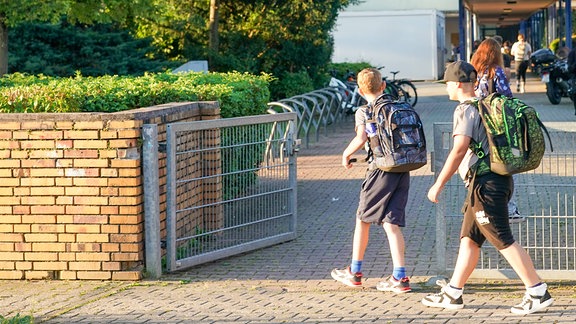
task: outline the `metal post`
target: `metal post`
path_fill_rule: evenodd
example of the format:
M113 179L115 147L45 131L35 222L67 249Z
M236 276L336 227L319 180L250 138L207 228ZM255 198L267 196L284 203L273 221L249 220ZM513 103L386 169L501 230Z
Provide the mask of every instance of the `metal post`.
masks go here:
M145 250L146 270L149 276L155 279L160 278L162 274L161 259L160 226L159 203L159 183L158 160L158 130L156 124L146 124L142 126L143 148L143 164L144 186L145 236Z
M565 46L571 49L572 49L572 18L571 11L572 13L571 6L571 0L565 0L565 9L566 7L565 14L565 25L566 41Z
M464 0L459 0L459 46L460 60L467 61L466 38L466 9L464 5Z

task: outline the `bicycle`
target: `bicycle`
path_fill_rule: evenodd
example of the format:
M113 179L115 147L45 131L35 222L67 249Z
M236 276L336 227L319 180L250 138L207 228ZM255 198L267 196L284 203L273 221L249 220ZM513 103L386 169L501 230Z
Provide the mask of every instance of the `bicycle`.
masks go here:
M393 76L393 80L389 81L384 77L383 79L387 82L387 88L389 84L395 88L398 94L397 96L399 99L409 103L413 107L415 106L418 100L418 96L417 93L416 88L412 82L407 79L396 79L396 75L401 71L392 71L390 72Z

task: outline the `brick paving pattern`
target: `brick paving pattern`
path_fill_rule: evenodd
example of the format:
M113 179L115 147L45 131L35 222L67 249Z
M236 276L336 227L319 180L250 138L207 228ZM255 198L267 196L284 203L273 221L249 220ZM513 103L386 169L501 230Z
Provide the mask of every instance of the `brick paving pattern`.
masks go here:
M330 127L328 137L321 136L320 141L300 150L298 161L298 237L293 241L199 266L181 272L164 275L160 280L144 280L136 283L107 281L0 281L0 314L8 318L18 314L35 316L35 323L341 323L459 323L471 320L477 323L576 323L576 282L549 282L550 289L557 302L545 312L524 316L512 315L508 308L521 300L524 289L518 280L495 281L473 280L466 286L464 296L465 308L461 310L446 310L427 308L419 302L425 294L439 290L432 282L438 274L435 263L435 213L433 204L426 199L426 193L434 178L429 165L412 173L407 225L405 229L407 273L412 277L413 292L401 295L376 291L376 283L391 274L392 266L384 231L373 225L363 268L365 280L363 288L355 289L344 286L331 279L330 270L347 265L351 257L351 244L358 190L366 168L360 164L348 171L340 166L340 154L353 136L353 123L351 118ZM416 108L426 125L428 143L432 147L432 123L439 121L450 122L454 103L447 100L444 84L436 83L416 83L420 98ZM551 127L574 129L576 125L573 106L566 97L560 105L550 105L544 93L544 85L532 79L527 86L527 93L517 96L537 107L543 121Z

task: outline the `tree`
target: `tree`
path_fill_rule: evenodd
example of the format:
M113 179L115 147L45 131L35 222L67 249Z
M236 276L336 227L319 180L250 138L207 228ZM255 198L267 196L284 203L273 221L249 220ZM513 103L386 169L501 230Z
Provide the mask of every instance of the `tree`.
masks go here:
M152 12L151 0L135 0L131 1L119 0L62 0L40 1L18 0L0 0L0 76L7 74L8 62L8 48L9 44L8 35L8 28L14 27L25 22L46 22L57 23L64 15L72 23L79 23L84 24L118 22L123 23L130 22L133 17L140 16L144 16Z
M137 19L137 33L140 37L151 36L157 46L163 48L168 57L189 60L208 59L212 71L224 71L235 70L254 73L270 72L277 76L287 73L300 73L304 71L313 77L319 74L319 69L330 61L333 41L330 33L334 27L339 12L348 6L360 2L356 0L175 0L155 0L156 15L147 19Z

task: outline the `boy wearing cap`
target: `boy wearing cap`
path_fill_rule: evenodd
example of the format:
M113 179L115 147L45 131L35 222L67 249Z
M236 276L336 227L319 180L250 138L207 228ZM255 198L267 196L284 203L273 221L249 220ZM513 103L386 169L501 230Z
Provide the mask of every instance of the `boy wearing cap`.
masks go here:
M546 284L541 281L528 254L514 239L509 225L507 205L513 191L513 181L511 176L504 176L493 173L488 169L477 167L478 158L469 148L472 139L483 146L484 152L489 152L486 132L481 122L479 112L474 102L475 98L474 85L478 74L471 64L459 60L447 66L444 77L449 98L459 102L453 114L453 146L439 175L427 195L429 200L436 203L444 186L455 172L459 173L468 188L468 193L464 208L464 216L460 235L461 239L457 260L451 280L447 283L440 279L436 283L442 287L440 293L429 295L422 299L422 303L427 306L451 309L459 309L464 307L462 296L464 286L479 260L481 246L487 239L503 255L526 286L526 292L522 302L510 309L513 314L529 314L543 310L554 302L548 291Z

